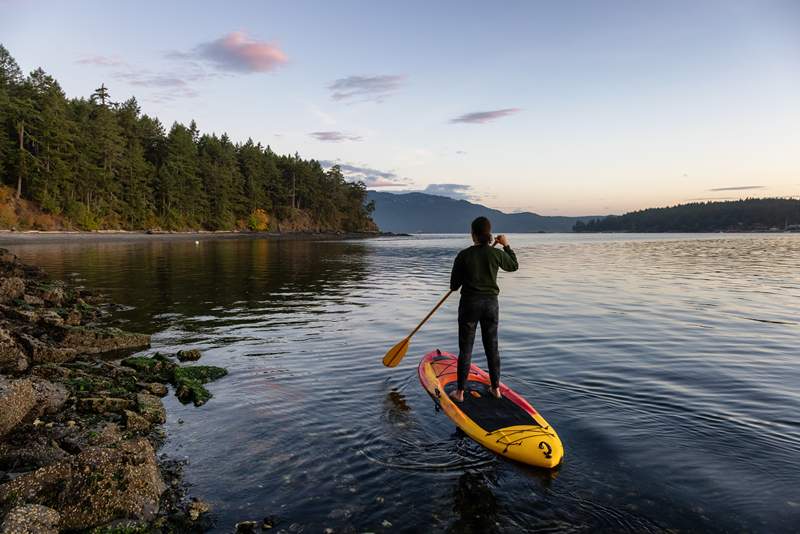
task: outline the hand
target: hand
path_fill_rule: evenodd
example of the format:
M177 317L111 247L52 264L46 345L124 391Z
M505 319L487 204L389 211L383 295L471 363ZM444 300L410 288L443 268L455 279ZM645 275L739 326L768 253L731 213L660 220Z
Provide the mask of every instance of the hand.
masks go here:
M497 236L496 237L494 241L493 246L495 246L498 244L502 245L503 247L508 246L508 239L506 235L502 234L501 234Z

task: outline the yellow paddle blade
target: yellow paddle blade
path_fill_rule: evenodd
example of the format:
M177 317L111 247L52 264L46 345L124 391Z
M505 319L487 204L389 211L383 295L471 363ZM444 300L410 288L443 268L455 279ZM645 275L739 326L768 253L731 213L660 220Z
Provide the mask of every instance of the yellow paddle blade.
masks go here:
M406 337L400 342L391 348L386 354L383 359L383 364L388 367L396 367L400 362L407 352L410 341L410 337Z

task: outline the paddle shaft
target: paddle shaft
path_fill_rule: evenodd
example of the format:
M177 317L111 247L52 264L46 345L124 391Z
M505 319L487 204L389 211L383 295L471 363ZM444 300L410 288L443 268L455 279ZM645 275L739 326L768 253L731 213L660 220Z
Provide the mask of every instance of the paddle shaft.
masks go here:
M434 307L417 326L407 337L407 339L411 338L424 324L438 309L453 292L453 290L449 290Z

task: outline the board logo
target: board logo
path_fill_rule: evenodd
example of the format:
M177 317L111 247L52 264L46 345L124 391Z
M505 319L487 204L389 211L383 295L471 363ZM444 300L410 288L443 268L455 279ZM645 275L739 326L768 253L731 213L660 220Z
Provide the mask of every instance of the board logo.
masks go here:
M541 449L545 449L544 456L545 458L550 459L552 456L552 447L546 442L543 441L539 443L539 448Z

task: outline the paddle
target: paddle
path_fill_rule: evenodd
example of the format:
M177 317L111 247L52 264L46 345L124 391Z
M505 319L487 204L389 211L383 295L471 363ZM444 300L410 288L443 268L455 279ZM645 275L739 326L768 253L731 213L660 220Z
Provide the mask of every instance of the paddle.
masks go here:
M383 364L388 367L396 367L400 362L407 352L411 337L420 329L427 320L431 317L450 295L453 291L451 290L446 293L436 305L425 317L409 335L389 350L383 358Z

